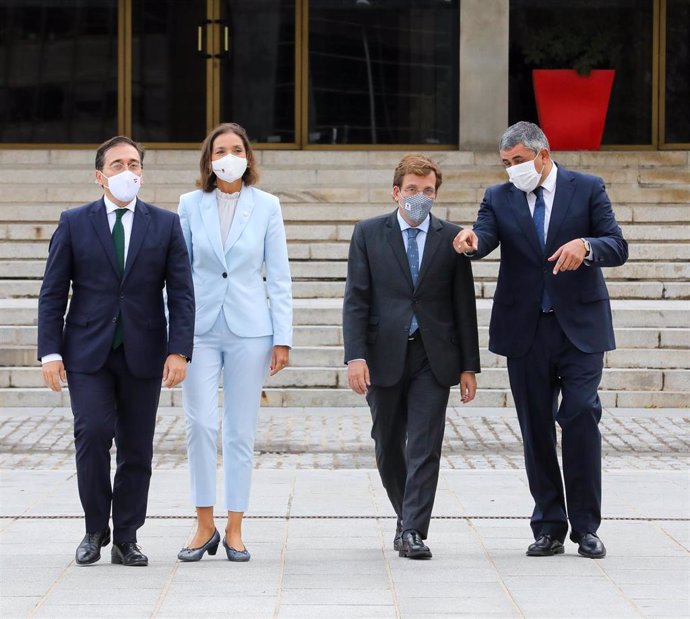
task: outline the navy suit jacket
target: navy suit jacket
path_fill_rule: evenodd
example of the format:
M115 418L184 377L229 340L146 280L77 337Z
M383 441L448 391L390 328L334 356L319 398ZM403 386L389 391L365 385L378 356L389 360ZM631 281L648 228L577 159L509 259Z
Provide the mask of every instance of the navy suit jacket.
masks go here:
M343 325L345 362L355 359L366 359L373 386L391 386L398 382L403 374L408 342L408 330L413 312L416 316L431 369L439 384L449 387L459 383L461 372L468 371L480 372L480 366L475 295L471 265L465 256L459 256L453 249L452 242L461 227L431 216L417 283L413 284L396 210L392 213L364 220L356 224L350 244L347 279L343 308Z
M482 258L501 244L500 267L490 323L489 348L492 352L509 357L519 357L528 352L535 335L543 290L547 288L559 323L565 334L576 347L587 354L615 349L615 343L609 297L601 268L622 265L628 258L628 247L616 220L602 179L558 167L556 187L544 254L541 249L525 194L510 183L489 187L485 193L474 228L479 240L478 252L471 258ZM546 261L561 245L578 238L586 238L591 244L594 258L588 267L584 262L577 270L553 274L554 262Z
M166 356L172 352L192 356L195 305L189 258L177 215L137 200L124 274L119 274L104 201L99 201L63 212L50 243L48 259L39 298L38 327L38 358L53 353L61 353L67 372L94 373L103 366L111 350L118 313L122 318L126 362L131 373L138 378L161 377ZM163 288L167 289L169 316L169 334L167 328ZM72 295L68 314L64 317L71 283Z

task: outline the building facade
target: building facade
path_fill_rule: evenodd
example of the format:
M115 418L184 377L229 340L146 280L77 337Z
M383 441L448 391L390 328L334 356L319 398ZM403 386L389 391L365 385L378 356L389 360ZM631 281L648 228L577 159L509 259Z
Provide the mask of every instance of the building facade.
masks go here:
M259 149L492 149L506 125L521 119L539 122L531 70L579 61L591 67L616 69L601 146L606 149L690 149L690 0L303 0L0 0L0 146L5 148L82 147L97 144L115 134L127 134L153 148L196 148L209 129L220 122L233 120L245 126Z

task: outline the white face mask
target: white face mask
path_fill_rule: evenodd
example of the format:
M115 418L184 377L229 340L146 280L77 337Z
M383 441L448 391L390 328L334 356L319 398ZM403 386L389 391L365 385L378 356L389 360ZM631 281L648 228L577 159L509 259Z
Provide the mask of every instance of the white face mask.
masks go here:
M212 168L217 177L229 183L236 181L242 177L247 167L247 159L244 157L239 157L232 154L229 154L221 158L212 162Z
M510 182L512 182L516 188L527 193L531 192L538 186L541 179L541 173L536 170L535 164L535 160L531 160L523 163L511 166L506 169Z
M102 178L108 181L106 187L116 200L123 202L131 202L138 194L141 184L141 177L128 170L126 170L118 174L108 177L102 173Z

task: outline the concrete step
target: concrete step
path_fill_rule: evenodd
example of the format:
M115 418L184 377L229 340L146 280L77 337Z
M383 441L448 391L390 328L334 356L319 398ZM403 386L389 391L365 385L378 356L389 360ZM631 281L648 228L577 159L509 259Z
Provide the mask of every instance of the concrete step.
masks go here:
M607 285L611 299L676 299L681 300L690 299L690 283L686 281L608 281ZM332 282L322 278L301 281L293 275L293 284L292 289L293 297L297 299L342 299L345 288L345 280L336 278ZM0 289L5 296L12 298L37 297L40 292L41 280L13 279L0 279ZM494 281L490 280L484 281L478 278L475 282L475 294L477 298L492 299L496 285Z
M287 227L288 238L303 238L323 240L349 240L354 223L362 219L392 212L395 206L391 199L389 189L385 189L380 196L363 196L352 201L346 188L341 195L305 194L301 200L298 194L286 196L276 192L281 198L282 215ZM98 199L101 194L89 188L87 193L72 196L74 188L65 189L70 198L66 201L44 199L32 202L22 191L13 194L10 188L0 182L0 196L7 195L7 203L0 198L0 238L8 240L46 240L50 238L62 211ZM657 196L658 200L651 204L621 204L614 202L614 212L628 240L688 240L687 225L690 221L690 208L684 203L665 203ZM471 225L476 219L483 192L472 191L466 197L454 191L450 196L443 187L433 211L437 217L465 226ZM179 195L188 191L190 187L185 185L164 201L141 195L143 199L173 212L177 210ZM13 196L22 195L22 208L18 208ZM166 186L156 190L157 194L171 192L171 188ZM310 233L302 229L316 226Z
M646 300L614 299L611 303L614 322L616 328L632 327L665 329L670 328L687 329L690 312L690 302L683 300ZM340 325L342 321L342 298L317 298L313 299L294 299L294 307L293 322L295 326L307 325L311 326ZM37 299L33 298L20 299L10 298L0 298L0 324L8 326L13 325L36 325ZM477 299L478 325L488 326L491 308L491 299Z
M685 267L690 259L690 243L658 242L635 243L630 246L630 258L624 266L605 270L607 278L650 278L654 272L658 278L666 277L667 271L670 277L675 277L673 270ZM0 277L42 277L48 250L48 241L18 240L9 242L3 242L0 246ZM300 262L309 261L319 265L323 262L335 262L339 264L346 265L349 247L349 236L347 240L337 241L288 240L288 251L291 265L299 265ZM484 259L472 263L475 276L482 273L481 269L491 269L490 276L496 277L500 251L500 247ZM341 276L346 276L344 265ZM633 268L638 272L628 272Z
M600 389L614 391L687 391L690 398L690 370L667 370L643 368L604 368ZM343 366L337 367L289 367L266 381L266 388L348 388L347 369ZM39 388L44 386L40 367L1 367L0 372L0 388ZM507 371L503 368L484 368L478 378L478 384L483 389L510 389Z
M618 347L623 348L649 349L660 348L690 348L690 328L628 328L622 327L616 329L616 342ZM318 326L296 325L294 329L294 346L327 346L342 345L342 328L338 325L328 325ZM35 346L37 339L37 327L24 325L0 326L0 348L11 346ZM481 346L488 346L488 326L479 326L479 341Z
M356 395L348 389L327 388L323 389L285 388L266 389L263 391L262 406L279 407L349 407L366 405L364 397ZM658 391L612 391L600 390L599 396L604 407L639 408L687 408L690 404L688 392ZM28 388L24 389L0 388L0 407L33 407L48 408L69 406L69 393L65 388L59 393L55 393L45 388ZM514 407L510 390L495 389L479 389L476 398L468 407ZM169 390L163 389L161 393L160 407L182 406L181 390L177 389ZM462 407L458 389L453 388L448 406Z

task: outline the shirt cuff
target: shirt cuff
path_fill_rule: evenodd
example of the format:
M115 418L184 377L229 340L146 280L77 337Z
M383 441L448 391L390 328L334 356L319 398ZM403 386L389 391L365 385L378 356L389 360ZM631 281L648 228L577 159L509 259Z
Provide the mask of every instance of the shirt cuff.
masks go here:
M362 361L366 362L366 360L362 358L355 358L357 359L352 359L348 361L347 360L347 365L355 361Z
M57 353L53 353L43 356L41 359L41 363L42 365L53 361L62 361L62 357L61 354Z

